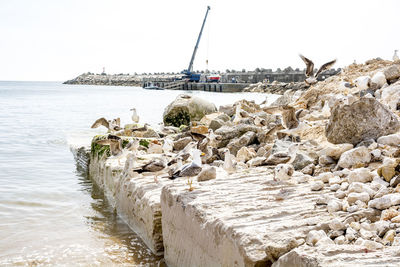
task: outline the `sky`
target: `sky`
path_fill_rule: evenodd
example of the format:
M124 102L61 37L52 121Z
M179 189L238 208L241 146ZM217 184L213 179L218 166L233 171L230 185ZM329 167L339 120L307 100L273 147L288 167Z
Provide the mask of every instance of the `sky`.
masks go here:
M0 0L0 80L61 81L71 79L85 72L100 73L104 66L107 73L180 72L188 66L208 4L211 8L194 63L194 70L253 70L258 67L272 69L290 67L304 69L304 64L298 56L299 52L313 60L316 67L332 59L337 58L336 68L378 57L391 60L395 49L400 50L399 17L400 1L396 0L281 0L277 1L257 0L145 0Z

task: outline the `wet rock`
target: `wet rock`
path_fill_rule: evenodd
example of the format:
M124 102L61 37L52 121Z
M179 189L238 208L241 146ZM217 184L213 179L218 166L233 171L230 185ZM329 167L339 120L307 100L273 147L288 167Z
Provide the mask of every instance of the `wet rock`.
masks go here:
M240 149L245 146L247 146L253 143L256 139L256 133L251 131L249 131L237 138L232 139L228 144L227 147L230 150L231 154L236 155L239 150Z
M373 98L362 98L349 105L338 105L332 109L332 113L325 132L328 141L335 144L346 143L356 144L366 139L377 139L378 137L394 133L400 128L400 124L397 118L390 110Z
M174 150L180 151L181 150L188 144L192 141L192 138L190 137L185 137L183 138L182 138L174 142L173 145Z
M216 112L216 108L215 105L205 100L198 97L182 94L184 95L179 95L176 99L165 108L163 116L163 120L165 125L172 125L176 127L180 127L182 125L189 125L191 121L200 121L204 116L204 115Z
M394 193L392 194L388 194L379 198L374 199L369 202L368 205L369 208L373 208L381 210L383 210L395 205L399 205L400 203L400 194L398 193Z
M199 182L211 180L216 178L216 168L212 166L208 167L203 167L202 171L199 173L197 179Z
M400 77L400 65L396 64L394 64L384 69L384 74L386 78L386 80L391 80L396 79Z
M362 146L362 147L355 148L350 150L343 153L340 158L338 164L339 167L344 168L349 168L355 166L357 166L368 163L371 161L371 156L369 151L367 147Z

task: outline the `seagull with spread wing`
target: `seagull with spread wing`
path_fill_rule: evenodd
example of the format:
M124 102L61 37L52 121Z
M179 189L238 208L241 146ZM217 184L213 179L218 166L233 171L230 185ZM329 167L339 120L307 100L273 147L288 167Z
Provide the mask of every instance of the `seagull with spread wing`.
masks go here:
M101 126L107 127L106 128L110 131L118 131L122 129L120 126L120 118L115 119L111 120L107 120L103 117L98 119L97 119L93 125L92 124L91 128L97 128Z
M322 65L316 73L314 76L314 63L309 59L300 54L301 55L299 55L306 65L306 71L305 76L306 74L306 81L305 79L306 84L311 85L317 83L317 79L320 74L324 71L329 69L336 63L336 59L326 63Z

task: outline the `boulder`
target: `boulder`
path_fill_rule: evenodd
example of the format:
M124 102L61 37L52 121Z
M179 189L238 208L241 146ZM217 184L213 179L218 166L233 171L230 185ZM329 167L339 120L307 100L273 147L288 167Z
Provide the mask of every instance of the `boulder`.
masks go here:
M362 183L372 182L374 176L372 172L366 168L359 168L350 172L347 178L350 184L355 182Z
M388 194L382 197L374 199L370 201L369 200L368 207L371 208L375 208L381 210L387 209L391 207L391 206L398 205L400 204L400 194L398 193L394 193L392 194Z
M339 167L344 168L350 168L350 167L362 165L370 162L371 160L371 155L367 147L362 146L347 151L342 154L339 160L338 165Z
M388 67L384 69L384 74L386 78L387 81L391 80L396 79L400 77L400 65L396 64L393 65Z
M224 113L230 117L232 117L235 113L235 108L232 104L230 105L223 105L219 107L219 112L220 112Z
M381 100L380 98L381 103L382 103L388 106L392 110L397 110L400 102L400 82L399 84L398 82L386 87L381 90Z
M189 125L191 121L200 121L205 115L216 112L216 108L214 104L207 101L198 97L184 94L180 95L171 103L165 108L163 116L163 120L165 125L172 125L178 127L182 125Z
M377 139L377 143L380 144L394 146L398 146L400 143L400 134L390 134L392 135L382 136Z
M306 153L297 152L295 157L292 163L293 166L295 170L300 170L304 168L309 165L314 163L314 159L305 154Z
M353 82L359 90L365 90L369 88L371 83L371 78L368 76L361 76L354 80Z
M400 127L400 123L397 118L398 117L383 105L373 98L362 98L349 105L339 105L332 109L332 113L325 131L328 141L335 144L350 143L354 145L366 139L376 139L382 136L395 133Z
M186 137L182 138L178 140L173 143L173 149L179 151L181 150L192 141L192 138L190 137Z
M354 147L352 144L348 144L344 143L345 144L339 144L335 145L333 144L329 144L323 149L318 153L321 156L328 156L335 160L338 160L342 154L343 153L353 148Z

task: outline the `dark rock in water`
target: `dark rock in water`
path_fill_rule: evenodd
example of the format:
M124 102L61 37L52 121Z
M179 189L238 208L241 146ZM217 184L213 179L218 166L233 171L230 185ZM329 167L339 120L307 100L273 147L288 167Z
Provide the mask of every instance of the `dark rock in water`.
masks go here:
M163 120L165 125L172 125L176 127L180 127L182 125L189 125L191 121L200 121L205 115L216 112L216 108L214 104L207 101L198 97L187 95L179 95L176 99L165 108L163 116Z
M395 133L400 127L400 123L393 113L383 105L373 98L362 98L349 105L339 105L333 108L329 122L325 131L328 141L335 144L348 143L355 145L364 140L369 139L376 139L381 136Z

